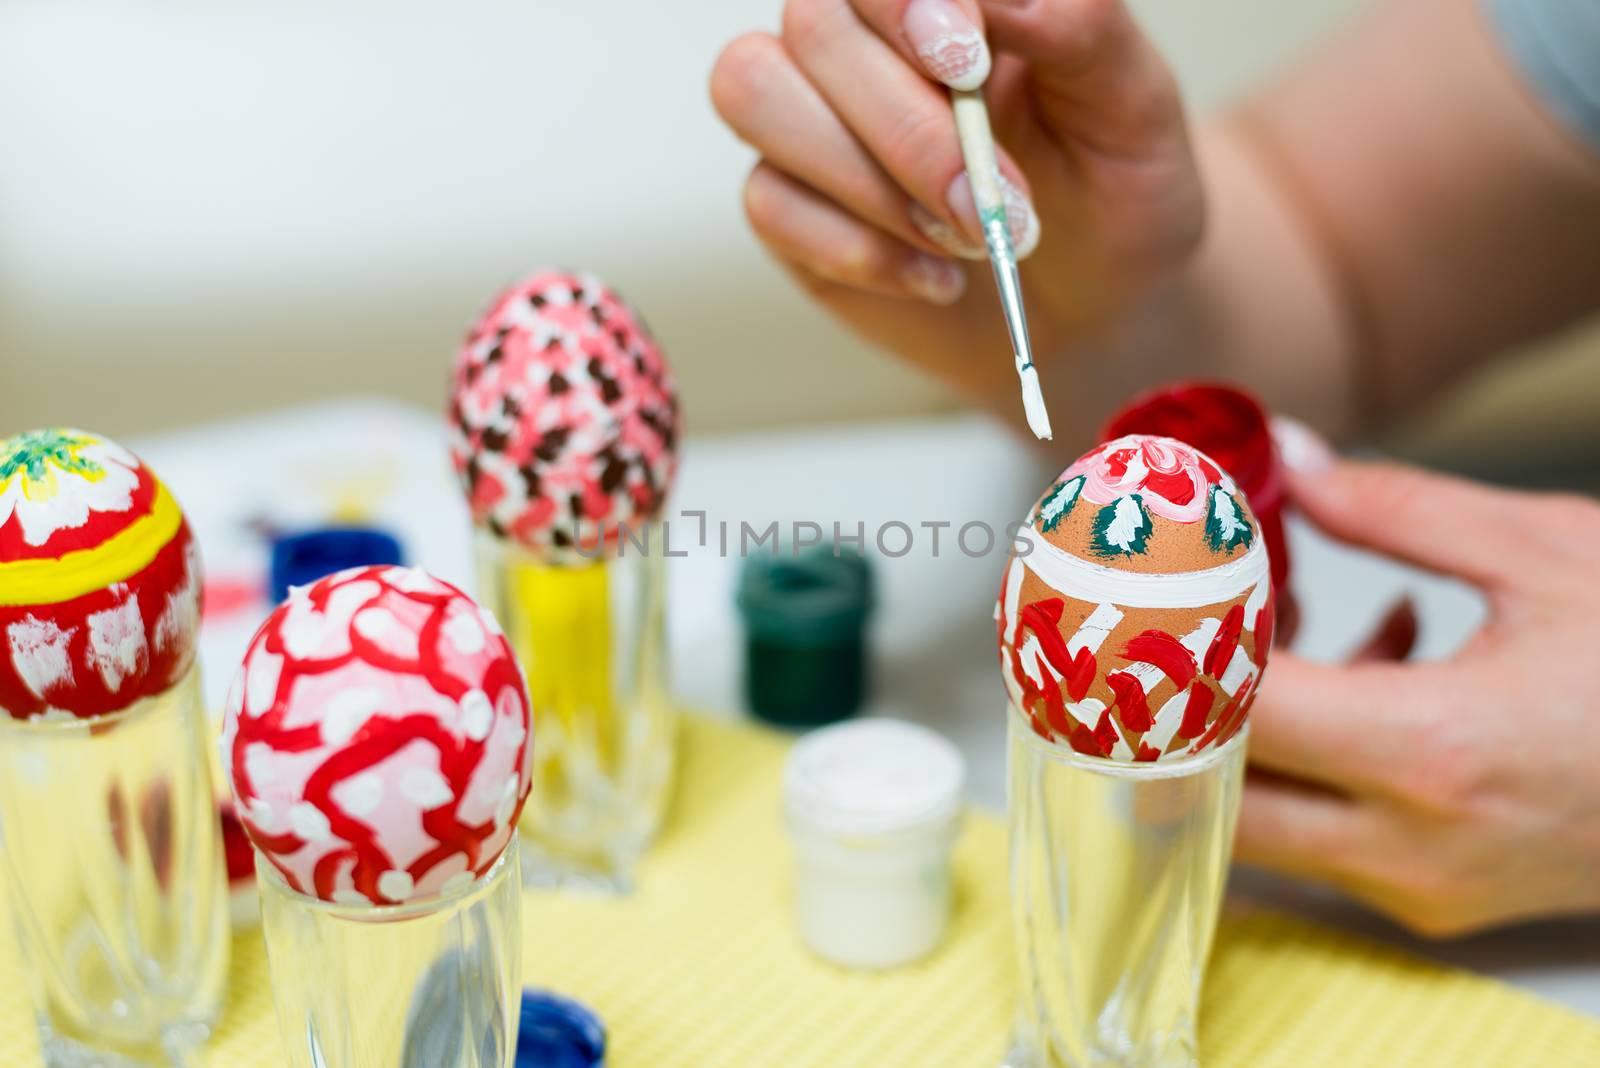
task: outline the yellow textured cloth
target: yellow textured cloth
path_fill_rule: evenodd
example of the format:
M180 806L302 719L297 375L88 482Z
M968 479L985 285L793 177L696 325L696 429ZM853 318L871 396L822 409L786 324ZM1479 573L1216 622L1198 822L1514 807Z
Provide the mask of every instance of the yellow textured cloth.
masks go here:
M1013 986L1008 930L1004 826L991 816L970 816L957 851L958 902L949 937L937 954L920 965L880 975L845 972L816 961L801 948L788 909L790 859L779 815L779 781L785 744L777 735L690 718L684 721L680 788L670 826L641 871L639 894L625 900L527 895L524 982L572 994L597 1009L611 1031L611 1068L994 1068L1005 1048ZM1428 964L1382 947L1289 918L1258 914L1225 918L1213 955L1201 1024L1202 1059L1207 1068L1304 1068L1600 1065L1600 1024L1490 980ZM262 942L254 933L236 938L230 989L219 1034L205 1054L206 1068L279 1068L283 1064ZM31 1020L23 998L0 998L0 1065L19 1068L39 1063ZM14 974L16 962L8 945L0 959L0 975Z

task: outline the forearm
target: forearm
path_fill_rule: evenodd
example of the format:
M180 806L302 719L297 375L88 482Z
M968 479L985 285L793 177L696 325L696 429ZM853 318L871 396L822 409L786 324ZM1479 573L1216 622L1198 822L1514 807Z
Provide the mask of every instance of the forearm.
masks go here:
M1178 275L1097 339L1062 349L1050 369L1052 401L1072 390L1081 404L1112 405L1139 386L1181 375L1222 375L1259 391L1269 403L1338 436L1406 410L1482 359L1551 331L1593 309L1600 268L1600 161L1560 130L1509 64L1476 4L1460 0L1395 0L1378 5L1341 35L1197 136L1209 210L1206 236L1196 256ZM1095 376L1082 373L1088 360L1098 363Z
M1244 112L1304 196L1309 216L1322 219L1331 261L1337 266L1360 334L1353 355L1369 373L1368 403L1376 419L1402 411L1436 394L1441 386L1484 359L1549 332L1593 310L1600 267L1600 158L1568 136L1515 66L1476 0L1392 0L1379 5L1244 107Z

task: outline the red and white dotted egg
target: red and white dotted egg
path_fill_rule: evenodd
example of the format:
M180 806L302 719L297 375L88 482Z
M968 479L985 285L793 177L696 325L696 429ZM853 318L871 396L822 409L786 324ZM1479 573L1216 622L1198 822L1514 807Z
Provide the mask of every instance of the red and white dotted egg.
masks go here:
M476 524L541 556L559 557L618 541L621 526L635 530L657 516L674 480L680 423L678 397L663 354L635 311L604 283L589 275L543 269L499 294L462 343L456 359L451 405L451 454Z

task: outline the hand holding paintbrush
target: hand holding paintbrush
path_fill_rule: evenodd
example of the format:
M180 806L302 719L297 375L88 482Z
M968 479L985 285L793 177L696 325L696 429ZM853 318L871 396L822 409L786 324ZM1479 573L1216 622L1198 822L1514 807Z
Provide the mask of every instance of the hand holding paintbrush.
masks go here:
M808 294L868 341L932 372L960 394L1012 415L1016 388L995 357L994 303L963 291L981 280L960 261L990 258L979 199L1003 203L1016 259L1028 262L1027 334L1022 334L1018 300L1010 300L1023 376L1054 382L1044 369L1071 364L1071 389L1050 394L1055 424L1081 430L1124 398L1135 369L1121 357L1134 343L1105 333L1141 311L1156 285L1191 260L1201 228L1204 198L1171 73L1122 5L1059 0L786 0L781 34L746 34L724 51L712 79L712 97L723 118L761 155L746 188L746 211L760 240L802 281ZM985 98L955 108L980 120L986 105L1002 144L993 149L1002 197L973 190L995 174L989 159L976 160L983 135L959 137L949 90L970 94L981 87ZM1001 286L1016 297L1015 275L1001 242ZM1180 363L1183 344L1163 344L1155 364ZM1176 341L1197 343L1189 330L1178 330ZM1039 369L1030 373L1029 334Z
M950 86L956 126L978 217L996 282L1019 377L1025 414L1030 430L1042 441L1053 437L1033 358L1022 294L1017 251L1013 241L989 117L981 89L992 67L987 46L981 35L962 18L959 7L944 0L915 0L906 9L905 32L915 45L918 57L934 75Z

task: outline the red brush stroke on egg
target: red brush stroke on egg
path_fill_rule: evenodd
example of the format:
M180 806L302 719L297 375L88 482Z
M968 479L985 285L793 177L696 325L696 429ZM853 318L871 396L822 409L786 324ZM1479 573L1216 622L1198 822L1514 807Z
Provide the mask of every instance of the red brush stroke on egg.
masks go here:
M1100 740L1095 733L1080 723L1075 723L1067 736L1068 743L1074 750L1084 755L1101 757L1108 756L1111 750L1109 745L1102 747Z
M1100 748L1099 756L1109 756L1118 740L1118 736L1115 727L1111 721L1111 711L1108 707L1102 712L1099 720L1094 730L1094 737Z
M1105 680L1117 696L1113 706L1118 709L1123 727L1132 733L1142 733L1151 729L1153 722L1143 687L1136 677L1126 672L1113 672Z
M1020 613L1022 624L1035 635L1046 658L1059 674L1064 676L1070 674L1073 664L1073 659L1069 652L1058 628L1064 605L1060 598L1031 603L1023 608Z
M1069 733L1071 724L1066 712L1062 693L1056 681L1042 663L1038 662L1036 657L1036 665L1040 673L1042 681L1039 691L1045 703L1045 720L1058 733Z
M1200 751L1217 742L1225 730L1231 735L1243 721L1243 714L1248 702L1235 699L1229 701L1210 726L1193 745L1190 750L1191 753ZM1233 722L1237 716L1238 723Z
M1263 606L1257 613L1253 628L1255 637L1254 654L1253 661L1259 671L1263 670L1273 641L1277 607L1275 589L1269 589L1268 596Z
M1195 681L1189 691L1182 718L1176 734L1179 739L1187 740L1201 734L1205 729L1209 713L1216 697L1210 685L1203 681Z
M1123 656L1132 661L1146 663L1157 667L1180 689L1188 686L1198 672L1193 654L1172 635L1164 631L1152 629L1147 630L1130 640L1124 650Z
M1196 492L1193 479L1183 470L1172 472L1160 472L1152 469L1145 477L1143 484L1156 494L1176 505L1187 505L1193 500Z
M1203 666L1204 672L1208 675L1219 678L1225 673L1237 647L1242 630L1244 617L1243 605L1236 603L1230 608L1206 653Z
M1098 673L1097 659L1086 647L1082 647L1073 661L1071 673L1065 676L1072 701L1081 701L1086 696Z

